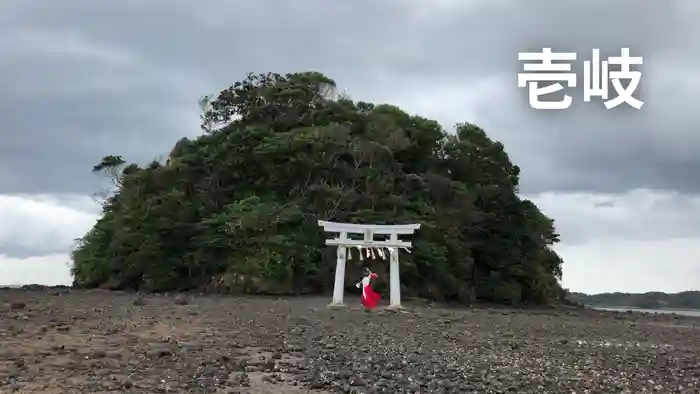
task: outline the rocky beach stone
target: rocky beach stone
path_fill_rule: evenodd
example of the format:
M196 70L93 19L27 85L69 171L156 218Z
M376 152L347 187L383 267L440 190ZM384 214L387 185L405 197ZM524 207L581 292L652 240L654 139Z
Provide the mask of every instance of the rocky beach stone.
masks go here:
M380 310L367 314L359 308L327 309L328 298L272 298L175 295L139 295L117 292L38 289L2 289L0 315L0 392L34 393L118 391L132 393L186 392L191 393L646 393L700 393L700 319L674 315L605 312L586 310L518 310L479 308L451 308L409 303L401 313ZM17 319L18 308L26 319Z

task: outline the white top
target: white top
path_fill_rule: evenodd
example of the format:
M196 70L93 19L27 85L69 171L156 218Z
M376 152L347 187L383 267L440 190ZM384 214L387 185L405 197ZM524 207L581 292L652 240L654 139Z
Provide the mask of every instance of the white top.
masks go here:
M364 277L363 278L360 282L359 281L356 285L357 288L362 288L364 292L364 288L369 285L370 285L371 281L371 279L370 275L368 275Z

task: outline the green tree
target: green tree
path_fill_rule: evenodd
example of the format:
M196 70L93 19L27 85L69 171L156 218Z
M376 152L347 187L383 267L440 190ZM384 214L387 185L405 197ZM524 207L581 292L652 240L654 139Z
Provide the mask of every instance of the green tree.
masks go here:
M467 123L457 125L456 134L449 134L435 121L408 114L395 106L356 102L335 93L335 81L317 72L286 74L251 74L214 97L201 99L203 135L194 140L184 138L177 142L164 166L155 161L145 168L125 164L119 156L108 156L93 170L109 172L118 190L104 205L103 216L91 231L82 238L73 252L75 286L161 291L200 288L214 291L292 294L329 291L333 281L334 251L326 247L317 220L391 224L419 222L423 225L414 238L414 252L402 258L402 281L406 293L441 300L541 303L560 297L561 260L551 247L559 240L552 222L532 202L518 197L519 168L512 164L502 144L490 139L480 127Z

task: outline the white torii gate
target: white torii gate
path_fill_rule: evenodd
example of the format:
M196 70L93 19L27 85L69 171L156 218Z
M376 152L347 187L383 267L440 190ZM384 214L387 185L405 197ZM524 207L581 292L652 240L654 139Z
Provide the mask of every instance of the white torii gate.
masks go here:
M399 265L398 251L402 248L411 248L412 242L399 240L398 235L410 235L420 228L420 224L394 225L371 225L333 222L319 220L318 225L323 227L325 232L339 233L336 238L326 240L326 245L337 246L337 259L332 303L328 306L343 306L345 271L348 247L377 248L390 248L390 308L401 308ZM364 234L364 240L354 240L349 238L347 234ZM375 241L374 234L389 235L389 240Z

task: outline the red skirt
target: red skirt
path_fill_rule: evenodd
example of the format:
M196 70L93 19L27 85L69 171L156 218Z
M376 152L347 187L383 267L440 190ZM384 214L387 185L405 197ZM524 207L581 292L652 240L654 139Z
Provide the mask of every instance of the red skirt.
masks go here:
M362 299L362 304L365 308L372 309L376 308L381 298L380 294L374 291L371 285L367 285L364 289Z

